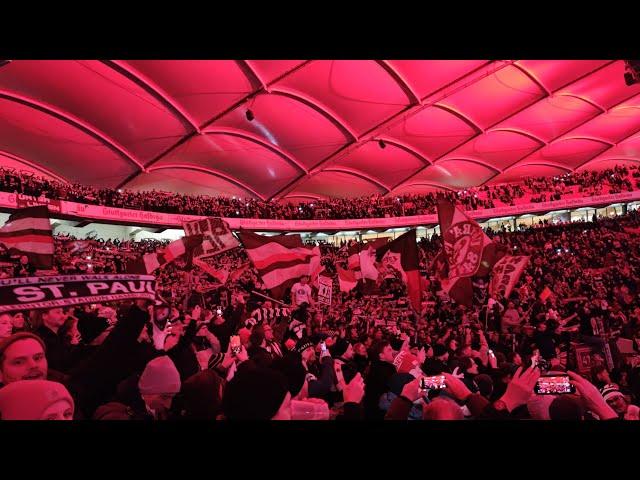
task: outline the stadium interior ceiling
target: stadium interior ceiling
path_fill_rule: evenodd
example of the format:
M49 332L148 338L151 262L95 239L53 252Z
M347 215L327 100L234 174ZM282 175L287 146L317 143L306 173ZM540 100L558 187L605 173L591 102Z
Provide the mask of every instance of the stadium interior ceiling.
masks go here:
M640 84L627 85L623 60L238 60L146 60L142 61L52 60L0 60L0 163L65 181L104 187L298 201L350 196L420 193L518 181L527 176L546 176L640 161Z

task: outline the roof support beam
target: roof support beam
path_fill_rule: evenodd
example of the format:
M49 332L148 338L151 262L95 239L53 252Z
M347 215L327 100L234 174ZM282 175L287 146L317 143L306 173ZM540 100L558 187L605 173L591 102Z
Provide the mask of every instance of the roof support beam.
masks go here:
M134 164L140 170L144 169L142 163L138 160L120 144L93 126L65 111L51 105L46 104L35 99L22 96L15 93L2 90L0 93L0 98L8 100L35 109L60 120L80 130L94 138L122 157Z
M218 170L206 167L202 167L197 165L183 164L170 164L166 165L165 164L157 166L148 169L148 173L158 170L169 169L178 169L191 170L215 176L223 179L245 190L263 201L266 200L264 196L242 181L232 176Z

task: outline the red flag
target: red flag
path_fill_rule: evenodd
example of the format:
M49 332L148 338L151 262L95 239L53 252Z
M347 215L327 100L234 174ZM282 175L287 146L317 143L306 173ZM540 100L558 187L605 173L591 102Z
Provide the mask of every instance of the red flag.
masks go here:
M398 271L407 286L410 302L414 309L419 312L421 308L421 298L418 248L416 238L416 229L412 229L394 240L377 249L376 256L385 268Z
M543 291L540 293L539 297L542 302L544 302L554 293L547 287L545 287Z

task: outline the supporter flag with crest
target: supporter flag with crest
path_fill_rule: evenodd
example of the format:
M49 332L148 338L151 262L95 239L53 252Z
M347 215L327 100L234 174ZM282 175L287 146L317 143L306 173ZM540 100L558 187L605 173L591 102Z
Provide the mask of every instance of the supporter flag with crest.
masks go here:
M437 262L435 266L439 268L438 275L442 278L443 273L446 272L447 278L441 280L443 290L448 293L449 297L458 303L468 306L473 304L473 277L486 277L491 271L496 259L496 244L487 236L478 223L449 201L440 200L438 204L438 215L443 247L443 256L439 257L440 266ZM441 265L444 260L446 265Z
M8 251L12 255L24 255L28 257L30 263L38 269L47 270L52 269L53 265L54 244L47 206L37 206L22 209L15 211L0 230L0 242Z

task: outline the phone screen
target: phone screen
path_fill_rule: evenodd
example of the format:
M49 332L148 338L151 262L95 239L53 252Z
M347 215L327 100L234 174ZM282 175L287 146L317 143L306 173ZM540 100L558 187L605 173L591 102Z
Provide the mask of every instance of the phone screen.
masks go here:
M324 353L327 349L326 343L325 342L321 342L320 345L322 353L323 351Z
M438 375L436 376L426 376L421 378L420 385L420 390L438 390L446 388L445 379L444 375Z
M231 351L235 354L239 353L241 349L241 346L240 337L236 335L230 337L230 343Z
M570 383L570 378L565 375L558 375L554 376L541 376L538 380L534 388L534 392L539 395L547 395L568 394L575 393L576 390L574 385Z

